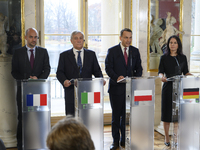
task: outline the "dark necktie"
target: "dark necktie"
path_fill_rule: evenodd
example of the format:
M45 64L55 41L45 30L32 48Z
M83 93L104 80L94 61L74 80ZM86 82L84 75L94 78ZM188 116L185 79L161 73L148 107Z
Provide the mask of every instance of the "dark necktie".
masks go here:
M78 52L77 63L80 73L81 75L82 69L82 63L80 55L81 51L76 51Z
M30 57L30 61L31 67L33 70L34 58L33 49L30 49L31 54Z
M126 64L127 65L128 58L126 50L128 48L124 48L124 56Z

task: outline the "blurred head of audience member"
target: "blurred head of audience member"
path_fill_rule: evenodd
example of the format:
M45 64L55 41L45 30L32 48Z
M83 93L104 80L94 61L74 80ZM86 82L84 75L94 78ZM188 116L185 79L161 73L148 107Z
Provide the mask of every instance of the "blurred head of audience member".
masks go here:
M0 150L6 150L5 146L2 140L0 138Z
M68 115L66 117L55 124L52 129L48 135L47 140L47 145L50 150L94 150L95 148L89 132L82 122L80 122L79 119L73 117Z

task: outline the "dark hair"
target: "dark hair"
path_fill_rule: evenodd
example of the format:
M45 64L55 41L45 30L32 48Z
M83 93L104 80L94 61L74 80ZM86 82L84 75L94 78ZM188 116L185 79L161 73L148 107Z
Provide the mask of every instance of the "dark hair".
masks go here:
M177 54L179 55L183 55L182 49L182 45L181 41L179 37L175 35L174 35L170 37L167 42L167 47L165 51L165 55L170 55L170 50L169 45L170 41L172 38L176 39L176 40L178 44Z
M132 34L132 30L128 28L125 28L120 31L120 36L122 36L124 31L131 32Z

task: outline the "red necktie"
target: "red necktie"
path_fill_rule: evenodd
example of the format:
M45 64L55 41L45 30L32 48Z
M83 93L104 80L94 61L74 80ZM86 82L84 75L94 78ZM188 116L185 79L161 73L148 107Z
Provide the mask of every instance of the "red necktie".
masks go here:
M34 58L33 49L30 49L31 54L30 57L30 61L31 67L33 70Z
M128 48L124 48L124 56L126 64L127 65L128 58L126 50Z

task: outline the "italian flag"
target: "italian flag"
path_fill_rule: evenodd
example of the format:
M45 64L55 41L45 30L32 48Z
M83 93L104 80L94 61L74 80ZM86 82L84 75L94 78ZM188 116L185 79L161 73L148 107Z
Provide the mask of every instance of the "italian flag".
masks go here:
M199 88L186 88L188 89L183 89L183 99L198 99L199 97Z
M152 90L135 90L134 93L134 101L152 101Z
M100 92L82 92L81 95L81 104L89 104L100 103Z
M26 96L27 100L26 98L27 106L47 106L47 94L29 94Z

